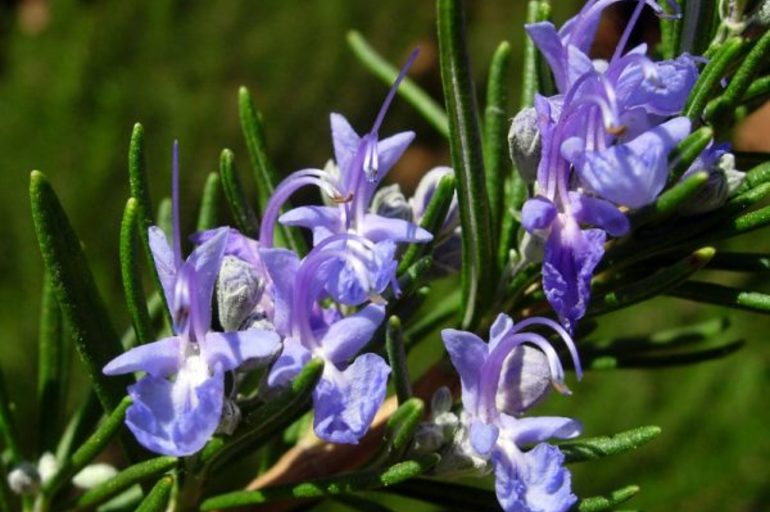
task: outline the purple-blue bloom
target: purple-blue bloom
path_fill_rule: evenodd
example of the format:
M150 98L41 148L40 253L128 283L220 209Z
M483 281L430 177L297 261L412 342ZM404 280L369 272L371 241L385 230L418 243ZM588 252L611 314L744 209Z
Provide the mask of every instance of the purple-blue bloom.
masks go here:
M164 293L173 321L173 336L132 349L112 360L103 370L108 376L136 372L147 372L138 382L127 389L133 401L126 414L126 424L143 446L156 453L178 456L187 456L199 451L211 437L219 424L222 411L224 395L224 372L232 370L247 360L269 361L280 347L280 338L275 332L260 330L237 332L210 332L212 292L226 247L228 228L221 228L212 232L208 240L195 249L186 260L182 261L178 211L178 146L175 142L173 164L173 193L174 249L170 247L163 232L156 226L149 228L150 244Z
M654 0L637 0L637 6L610 61L592 61L588 54L602 11L619 0L592 0L558 31L548 22L527 25L527 31L550 65L555 77L559 94L550 98L536 96L534 107L541 148L534 196L522 208L522 225L532 234L544 239L543 286L546 296L564 325L571 331L584 314L590 298L590 283L596 266L602 258L607 236L622 237L629 231L629 222L619 208L639 208L654 201L666 185L668 177L668 153L691 132L690 121L684 117L671 117L679 114L698 75L694 57L683 55L670 61L654 62L646 56L646 45L641 45L624 53L631 31L646 4L662 15L662 8ZM517 140L514 132L514 154L524 162L522 148L531 142Z
M345 245L363 243L357 235L333 235L318 243L302 261L291 251L284 249L262 249L261 256L272 281L271 290L275 303L274 325L283 338L284 351L273 366L268 378L270 388L287 385L313 356L325 360L323 374L313 393L314 431L319 438L333 443L354 444L366 433L385 396L390 368L380 356L370 353L356 356L370 340L384 318L385 310L381 304L371 304L348 316L342 317L336 309L324 310L317 301L324 296L332 275L339 275L340 262L348 264L353 271L359 273L359 282L366 282L371 274L366 260ZM370 294L375 294L379 283L370 283Z
M265 209L259 237L261 246L269 249L272 245L276 220L286 225L306 228L312 230L314 246L334 235L348 233L358 235L358 239L347 242L348 247L368 256L355 259L373 274L364 281L377 282L377 293L381 293L389 282L395 282L395 244L401 242L429 242L433 236L414 223L402 218L391 218L371 212L371 202L378 185L413 140L414 132L402 132L382 140L379 139L379 129L400 83L418 53L414 51L390 90L370 132L360 137L342 115L331 114L331 126L337 173L319 169L303 169L292 174L279 184ZM361 268L353 268L349 261L342 261L337 272L330 272L326 290L335 300L344 304L359 305L367 298L362 292L367 286L361 279ZM302 206L280 215L281 207L297 189L309 185L318 186L337 206Z
M572 492L570 474L563 466L564 457L558 448L544 443L551 438L571 438L580 434L581 424L569 418L553 417L520 417L521 413L540 399L550 383L559 391L568 393L564 380L564 371L556 351L545 337L525 330L535 325L552 328L568 346L579 379L581 371L576 349L568 333L558 324L548 319L535 317L524 320L515 325L508 315L500 314L491 328L489 344L470 332L448 329L441 331L445 346L461 379L463 414L463 421L470 434L470 444L476 455L489 460L494 465L498 500L505 511L540 511L559 512L568 510L578 499Z

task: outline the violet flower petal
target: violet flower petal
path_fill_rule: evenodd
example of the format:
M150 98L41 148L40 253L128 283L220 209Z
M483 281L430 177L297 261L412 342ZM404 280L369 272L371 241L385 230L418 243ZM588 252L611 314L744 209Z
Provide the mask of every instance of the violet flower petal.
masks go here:
M333 144L336 164L340 170L342 183L344 190L348 190L352 181L352 177L348 175L350 168L358 150L361 139L346 119L342 114L332 113L330 117Z
M211 305L213 292L223 257L228 235L228 228L219 228L218 232L203 244L199 246L192 252L183 265L194 269L195 283L193 291L197 296L197 300L192 302L198 310L189 312L196 335L202 337L209 331L211 324Z
M523 205L521 214L522 226L530 233L536 230L546 229L550 226L557 214L557 210L554 204L549 200L541 196L536 196L527 200Z
M283 349L281 354L272 366L267 381L269 388L275 388L287 386L293 378L297 376L305 365L310 361L312 355L296 338L285 338L283 344Z
M518 418L503 414L501 418L504 435L512 440L517 446L532 445L546 441L553 438L564 439L570 439L579 436L582 431L582 424L576 420L564 417L551 417L547 416Z
M103 369L104 375L117 375L142 371L157 377L165 377L176 373L183 362L181 350L182 342L180 337L174 336L135 347L111 360Z
M311 229L314 235L314 246L330 235L345 231L341 218L340 211L338 207L316 206L301 206L293 209L285 213L278 219L284 225L301 227Z
M481 379L480 371L488 356L488 347L486 343L473 333L452 329L443 329L441 335L445 346L453 365L458 373L461 381L462 395L462 401L465 409L472 412L476 410L480 391L479 387Z
M496 445L500 432L499 428L493 424L486 424L481 421L476 420L471 423L470 428L470 441L473 448L481 457L488 457Z
M210 332L206 334L202 354L209 367L225 371L235 369L247 360L269 362L280 348L281 337L275 332L269 330L251 329L246 331L224 332Z
M394 242L408 242L425 243L430 241L434 238L431 233L416 224L403 219L389 218L374 214L369 213L364 216L363 226L360 226L361 235L376 243L386 240L390 240Z
M617 206L605 200L570 191L569 198L574 218L580 223L594 226L604 230L614 237L624 236L630 229L630 222L624 213L619 210Z
M300 264L299 257L292 251L285 249L261 249L260 256L271 280L272 294L275 303L273 323L278 332L285 336L289 334L290 328L290 314L292 306L293 294L295 280Z
M359 440L367 431L385 397L390 369L383 359L375 354L368 353L360 356L344 371L339 371L331 364L326 364L321 379L313 392L313 400L315 412L314 423L314 431L319 438L329 442L343 444L357 444Z
M327 359L336 365L340 365L356 355L372 338L375 332L385 318L385 308L380 305L370 304L361 310L332 324L319 340Z
M151 226L148 230L149 245L152 253L155 266L163 291L168 307L172 308L177 271L174 254L162 229L157 226Z
M224 377L220 371L202 380L185 378L180 372L175 381L171 382L163 378L147 375L128 388L128 392L133 401L126 414L126 423L141 445L156 453L175 456L186 456L198 452L212 436L220 421L224 392Z

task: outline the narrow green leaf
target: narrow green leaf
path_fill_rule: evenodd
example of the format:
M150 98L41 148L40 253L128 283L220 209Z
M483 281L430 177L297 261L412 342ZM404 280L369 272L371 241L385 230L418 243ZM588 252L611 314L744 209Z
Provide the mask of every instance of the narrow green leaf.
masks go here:
M221 495L205 500L201 506L201 510L206 511L266 503L272 501L284 499L302 499L326 497L373 489L386 488L415 477L424 473L434 466L438 459L436 454L411 460L404 461L382 470L368 470L314 481L291 485L273 487L255 491L239 491Z
M396 393L399 404L403 404L412 397L411 385L406 364L403 334L400 320L398 316L391 316L388 321L386 332L386 349L396 389Z
M257 192L257 203L260 213L264 211L275 188L279 182L278 175L268 155L264 126L261 113L255 108L250 92L246 87L242 86L239 90L238 102L241 126L252 165ZM298 254L305 254L307 250L306 244L300 233L296 230L279 224L277 231L279 245L286 246Z
M654 354L630 355L599 355L588 353L582 359L584 369L597 370L612 370L620 368L661 368L694 364L726 357L740 349L745 343L742 339L702 350Z
M389 461L394 462L398 460L403 456L410 444L419 425L423 419L425 407L423 401L417 398L410 398L399 403L401 404L389 419L386 425L385 443Z
M234 155L229 149L224 149L221 154L220 161L220 175L225 195L236 225L241 232L250 237L255 238L258 236L259 228L259 222L255 213L250 205L240 179L235 168Z
M402 82L397 92L404 100L415 108L420 115L444 137L449 137L449 126L447 116L442 107L411 79L406 77ZM358 31L348 31L347 36L347 41L354 54L364 66L384 83L389 86L394 82L399 73L399 69L387 62L365 39Z
M173 238L172 204L171 198L165 197L159 202L157 217L157 225L163 232L169 241ZM162 292L162 287L158 283L158 290ZM153 268L155 267L154 260L153 258L152 263Z
M65 352L63 329L60 310L54 294L54 290L50 277L45 276L44 280L39 323L37 389L38 419L38 441L41 452L52 449L55 445L57 432L62 419L62 404L66 398L64 390L68 387L63 380L65 369L64 359L69 355Z
M741 104L755 104L758 106L767 102L770 97L770 76L765 76L756 79L749 85L741 101Z
M653 351L659 351L705 343L718 336L723 335L730 325L727 317L715 318L699 323L656 332L648 335L634 336L624 336L594 340L581 344L581 357L585 355L590 358L593 354L636 354Z
M703 126L692 133L678 144L669 155L669 161L671 165L671 169L669 177L669 185L675 184L690 167L695 160L706 148L713 140L714 133L713 128L707 126Z
M423 255L427 253L436 245L448 212L455 194L455 179L454 175L446 175L441 178L436 186L434 193L425 210L420 226L430 232L434 235L434 239L430 242L426 244L419 243L410 244L404 254L399 265L397 273L399 275L412 265Z
M660 52L663 59L670 60L675 58L680 54L679 49L679 44L681 37L682 24L680 17L672 16L681 11L683 0L673 0L680 9L677 10L672 7L669 2L662 2L660 5L669 16L660 20L661 37Z
M428 273L431 269L433 264L433 260L432 256L424 256L408 268L398 278L398 286L401 291L401 293L397 299L401 301L410 297L423 285ZM384 293L385 300L389 302L394 299L392 287Z
M649 223L660 222L668 218L677 213L678 209L684 204L697 195L708 182L709 178L709 173L702 171L694 173L661 194L654 202L635 211L629 215L629 219L632 225L636 228Z
M718 251L706 267L715 270L742 272L761 273L770 272L770 255L762 254L740 253L724 252Z
M121 273L126 304L138 344L144 344L156 339L154 334L150 317L147 307L147 302L141 280L138 258L139 247L138 230L140 230L139 207L135 198L130 198L125 207L121 225L120 244L120 253Z
M627 285L620 286L601 296L593 298L587 312L587 316L594 316L609 313L655 297L676 287L682 283L698 270L702 268L709 262L716 252L711 246L697 250L687 257L651 275Z
M731 119L736 105L742 100L755 77L767 65L767 56L770 51L770 29L765 32L753 46L729 81L728 86L722 94L706 106L704 116L707 121L721 121L725 118Z
M116 496L135 484L151 479L170 470L177 465L178 459L170 456L161 456L128 467L109 480L87 491L75 501L75 511L90 510Z
M62 462L56 472L44 486L43 493L50 499L81 470L98 456L119 431L124 421L126 411L132 402L129 397L125 397L110 415L101 423L97 429L75 452L70 458Z
M521 209L528 196L528 191L527 186L521 178L515 167L505 184L506 191L505 206L506 210L503 214L499 246L497 255L499 268L504 269L509 262L511 251L516 243L520 225L517 215Z
M736 36L729 39L724 43L705 67L701 73L689 96L683 112L688 117L695 123L700 123L700 118L707 103L713 95L730 66L734 65L748 45L746 40Z
M106 411L112 411L120 402L130 381L129 376L107 377L102 372L102 368L111 360L122 352L120 340L109 319L105 305L98 292L80 244L56 195L44 175L36 170L32 172L30 186L30 196L36 233L47 272L51 277L58 303L71 331L74 342L101 403Z
M227 462L234 456L241 456L245 453L255 450L302 416L306 411L311 401L311 395L323 372L324 362L320 359L314 359L307 363L300 373L292 382L291 387L282 394L246 417L239 428L232 437L225 441L221 438L214 438L204 449L201 454L201 459L205 465L204 473L209 473Z
M766 183L770 181L770 160L768 160L754 167L746 173L744 180L738 190L739 193L743 193L762 184Z
M520 104L520 108L528 107L533 105L535 95L538 89L538 72L537 68L538 54L538 50L529 36L525 32L524 39L523 64L521 78L522 82ZM526 23L531 24L544 21L547 16L547 9L542 8L543 3L539 0L529 0L527 8Z
M165 512L174 486L174 477L171 475L166 475L159 480L153 487L149 494L142 501L136 509L136 512Z
M672 296L698 302L718 305L761 313L770 314L770 295L758 292L754 292L712 283L696 281L688 281L667 293Z
M14 466L22 461L23 457L18 442L19 437L18 433L12 412L12 404L5 385L5 376L0 368L0 437L1 435L4 448L9 451L11 458L10 465Z
M468 512L497 512L501 509L494 492L485 489L457 483L421 478L417 478L402 483L386 490L387 492L427 502L436 505L446 507L452 510L460 510Z
M103 415L103 410L97 396L94 391L89 391L85 399L81 403L67 425L59 441L55 451L56 459L60 461L69 458L71 454L77 447L81 446L99 420Z
M508 106L509 107L508 93L511 71L511 48L509 43L504 41L497 48L493 56L489 71L484 119L484 166L486 173L486 187L488 195L490 222L493 235L499 233L503 213L504 185L506 177L511 173L511 165L508 149L507 137L509 124Z
M217 173L212 172L208 176L204 188L199 209L197 228L198 231L203 231L215 228L219 225L219 217L220 195L222 190L221 179Z
M683 1L683 8L679 43L677 56L683 52L689 53L693 55L702 55L706 50L714 37L717 26L718 17L717 0L698 0L696 1Z
M638 448L660 435L661 429L657 426L645 426L618 433L614 435L575 440L558 443L559 449L564 453L566 462L571 463L581 462L598 459L627 452Z
M458 196L462 230L462 254L463 262L461 276L464 303L462 323L463 328L473 327L484 313L494 281L494 267L492 263L492 238L484 176L484 166L475 96L468 56L462 0L438 0L438 32L441 74L450 127L450 146L453 165L458 181Z
M615 509L613 508L629 500L640 492L640 488L634 484L614 491L606 496L599 496L582 499L576 506L577 512L600 512Z
M745 214L733 219L724 227L713 234L713 238L727 238L740 235L767 226L770 222L770 206L768 206Z

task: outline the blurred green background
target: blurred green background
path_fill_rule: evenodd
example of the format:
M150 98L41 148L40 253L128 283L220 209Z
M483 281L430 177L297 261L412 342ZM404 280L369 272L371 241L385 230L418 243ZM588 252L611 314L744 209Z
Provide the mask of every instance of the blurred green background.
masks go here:
M427 1L281 0L197 2L176 0L107 1L98 0L0 1L0 218L0 361L20 415L33 424L37 319L42 269L29 213L27 194L29 170L40 169L48 174L83 241L98 282L117 326L127 325L117 262L119 221L128 192L126 173L127 147L131 127L137 120L145 125L151 187L156 201L169 193L171 141L180 139L183 183L182 223L191 230L197 214L197 197L208 173L217 169L219 152L225 147L233 149L245 180L250 169L238 123L236 95L239 84L248 85L266 121L271 157L283 173L307 166L322 166L332 153L327 118L330 111L343 112L361 132L367 129L387 90L355 60L344 39L347 29L359 29L388 59L399 64L416 44L424 50L411 75L440 101L433 2ZM580 496L596 495L632 482L642 486L642 492L628 507L650 510L713 511L760 511L770 499L770 410L767 403L770 322L765 318L736 312L728 340L745 337L750 343L735 356L698 366L657 371L590 372L573 397L551 399L546 411L581 418L589 435L607 434L646 423L663 427L662 438L630 455L574 467L574 488ZM469 36L479 91L484 92L485 67L498 41L510 40L517 55L513 77L519 76L524 0L469 1ZM430 166L449 163L446 143L402 101L395 102L382 133L412 128L418 139L395 171L401 181L413 184ZM634 334L723 314L721 309L662 299L602 319L602 334ZM736 243L752 250L770 250L767 233ZM578 1L559 0L555 6L557 21L577 11ZM754 278L751 287L768 289L766 281Z

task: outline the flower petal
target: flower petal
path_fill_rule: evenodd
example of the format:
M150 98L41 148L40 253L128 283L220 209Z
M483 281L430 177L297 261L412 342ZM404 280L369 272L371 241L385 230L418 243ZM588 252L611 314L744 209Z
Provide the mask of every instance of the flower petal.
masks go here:
M376 413L385 398L388 377L390 369L383 359L375 354L368 353L360 356L346 369L341 372L330 364L325 365L323 374L313 393L313 400L315 412L314 423L314 431L318 437L328 442L344 444L357 444L359 439L367 432Z
M565 66L566 52L555 26L551 22L544 21L525 25L526 31L530 38L546 60L553 73L557 86L560 91L564 91L567 86L567 82Z
M189 380L181 379L171 382L163 378L148 375L127 389L133 401L126 414L126 424L140 443L149 450L160 454L176 456L186 456L198 452L212 436L220 421L224 392L224 378L222 373L217 373L193 386Z
M342 181L346 188L350 183L349 171L356 154L361 139L349 123L344 116L333 112L330 116L331 129L336 163L340 170Z
M288 335L290 328L290 313L292 306L294 284L300 263L298 256L290 250L284 249L271 249L260 249L260 256L272 283L272 295L275 303L273 323L280 334Z
M512 440L518 446L532 445L546 441L553 438L564 439L570 439L579 436L582 431L582 424L576 420L564 417L534 417L518 418L502 414L503 429L504 435Z
M330 235L337 233L344 232L344 228L341 221L340 212L339 208L324 206L302 206L291 210L285 213L278 219L283 225L303 227L312 230L314 234L314 244L317 244Z
M148 230L149 245L152 253L155 266L163 291L168 307L172 309L177 270L174 254L162 229L157 226L151 226Z
M363 225L359 226L362 235L375 243L386 240L390 240L394 242L408 242L425 243L430 241L434 238L431 233L416 224L403 219L389 218L370 213L364 215Z
M488 356L488 345L477 336L469 332L452 329L444 329L441 333L443 341L451 360L461 379L462 393L462 401L465 409L471 413L475 413L478 397L481 377L480 372Z
M531 233L536 230L547 229L553 221L557 213L555 205L549 200L541 196L536 196L526 201L523 206L521 214L522 222L522 226Z
M604 230L613 236L617 237L624 236L630 229L630 222L624 213L619 210L617 206L607 201L575 192L569 191L569 198L575 219L580 223L598 227Z
M277 388L286 386L298 374L311 358L311 353L297 340L293 338L285 338L283 344L283 349L281 354L272 366L269 373L267 383L270 388Z
M182 363L182 340L175 336L135 347L110 361L103 369L103 373L107 375L117 375L142 371L157 377L164 377L176 373Z
M488 457L494 449L500 432L498 427L493 424L486 424L477 420L471 423L470 428L470 441L473 448L481 457Z
M534 511L565 512L571 508L578 499L571 491L571 474L563 465L564 457L558 448L545 444L540 444L532 450L515 458L500 456L495 462L495 490L500 505L506 512Z
M268 363L280 349L280 336L274 331L255 329L250 330L219 333L220 332L210 332L206 334L205 343L202 354L210 368L225 371L231 370L238 367L246 360L258 361Z
M196 294L196 299L193 303L198 310L190 312L190 317L197 336L203 337L211 326L212 295L223 257L228 237L229 228L219 228L212 237L193 251L182 266L194 269L195 285L191 292Z
M385 308L380 305L371 304L354 314L344 318L332 324L320 340L321 345L329 361L335 364L341 364L353 357L372 339L374 333L383 321L385 314Z

